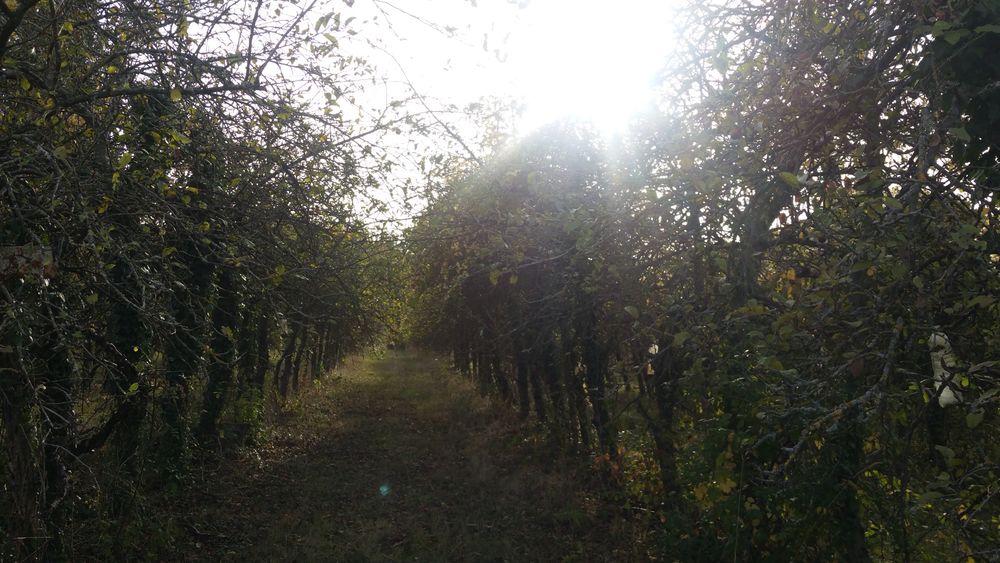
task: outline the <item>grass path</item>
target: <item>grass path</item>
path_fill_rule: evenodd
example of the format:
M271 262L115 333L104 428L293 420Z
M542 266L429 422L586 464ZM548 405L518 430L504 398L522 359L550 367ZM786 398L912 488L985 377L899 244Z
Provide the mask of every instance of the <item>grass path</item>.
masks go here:
M428 357L412 353L392 353L381 359L355 360L308 394L299 410L279 425L269 447L227 462L205 477L207 484L192 500L187 527L191 540L182 552L192 561L473 561L477 562L574 561L626 561L635 559L608 538L629 536L610 529L610 515L588 490L586 471L542 456L545 449L512 424L508 413L493 412L468 384Z

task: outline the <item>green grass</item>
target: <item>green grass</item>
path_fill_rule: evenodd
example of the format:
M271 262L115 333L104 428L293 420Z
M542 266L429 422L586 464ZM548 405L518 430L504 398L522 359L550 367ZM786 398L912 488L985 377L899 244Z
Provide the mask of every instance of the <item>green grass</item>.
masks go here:
M272 444L231 463L212 476L186 528L199 532L181 542L176 557L197 561L512 561L638 561L637 548L613 538L629 536L611 528L608 510L582 462L550 455L534 434L514 422L514 414L479 397L472 386L426 354L396 352L380 358L354 360L328 380L307 393L298 409L274 430Z

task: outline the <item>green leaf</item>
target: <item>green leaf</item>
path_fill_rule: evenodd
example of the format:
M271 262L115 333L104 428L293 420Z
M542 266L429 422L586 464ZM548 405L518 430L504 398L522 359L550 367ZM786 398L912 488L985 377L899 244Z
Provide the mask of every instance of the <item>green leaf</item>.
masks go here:
M95 293L91 293L84 298L86 302L87 303L91 305L96 304L98 300L98 295Z
M971 34L970 30L966 29L955 29L943 33L941 37L947 42L952 45L956 44L965 36Z
M977 427L982 421L984 417L984 412L981 410L967 414L966 419L966 424L969 429L973 429Z
M509 285L516 285L517 283L519 278L518 278L517 274L511 274L508 279L508 280Z
M934 448L941 454L945 461L948 466L951 466L955 457L955 453L952 449L945 446L939 445L935 445Z
M682 331L674 335L672 343L674 347L679 347L683 345L690 337L690 333L686 331Z
M897 211L903 209L903 205L898 199L891 197L884 197L883 201L886 207Z
M192 141L187 136L174 129L168 129L167 132L172 138L176 142L183 144L188 144Z
M941 35L945 32L953 27L955 23L944 20L937 20L930 29L931 34L935 37L937 37Z
M173 88L170 92L170 100L174 102L179 102L182 98L182 91L178 88Z
M137 383L132 383L129 387L127 393L130 394L135 394L139 389L139 384Z
M991 306L995 302L995 298L991 296L987 295L980 295L973 298L968 302L967 307L972 308L977 306L987 308Z
M951 128L947 131L951 136L966 143L971 142L971 137L965 128Z
M167 247L163 249L161 253L163 257L168 257L172 254L177 250L176 248L171 246L172 247Z
M629 314L632 318L637 320L639 317L639 311L637 307L630 305L624 307L625 312Z
M916 500L917 504L923 505L943 497L942 493L935 491L927 491L920 495Z
M769 357L762 360L762 365L767 368L775 370L783 370L784 368L783 364L778 358L774 357Z
M915 276L912 280L912 284L917 288L919 289L923 289L924 287L924 280L919 276Z
M779 176L789 187L798 188L800 185L798 178L794 173L788 172L780 172Z
M979 26L973 30L977 33L996 33L1000 34L1000 25L996 24L989 24L985 25Z

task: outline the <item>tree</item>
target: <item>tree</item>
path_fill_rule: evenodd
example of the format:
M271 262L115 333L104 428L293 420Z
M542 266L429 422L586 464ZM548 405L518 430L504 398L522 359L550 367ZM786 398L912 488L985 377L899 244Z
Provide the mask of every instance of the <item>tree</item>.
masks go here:
M365 228L351 208L356 191L375 183L361 140L385 127L383 122L351 124L334 108L352 90L337 81L372 71L363 60L338 54L334 34L344 30L339 15L312 13L315 4L184 2L105 4L29 1L0 5L0 48L3 118L0 122L0 237L3 241L0 399L5 413L0 430L5 495L0 503L4 558L57 560L74 557L65 540L87 526L96 557L126 558L142 523L111 527L100 519L76 521L79 508L99 499L92 491L106 489L111 502L94 506L116 522L127 522L151 482L169 483L184 475L196 446L207 452L221 442L226 428L255 425L265 406L271 351L285 322L296 328L295 361L288 372L294 388L305 374L315 378L345 354L377 340L387 321L389 296L373 299L368 288L394 285L379 257L387 251L384 237ZM324 108L302 102L302 85L327 92ZM321 60L336 61L337 75L322 69ZM90 484L83 464L100 468Z
M513 381L522 414L533 398L537 420L565 425L593 417L598 453L616 470L623 468L626 490L656 491L636 498L669 523L662 536L664 553L679 559L773 560L835 558L852 561L994 556L996 509L989 488L997 473L995 454L976 437L994 424L997 294L994 112L996 10L987 3L923 3L919 7L861 2L826 4L805 1L787 3L719 2L692 7L686 33L693 45L669 71L663 112L638 116L627 137L614 148L581 141L572 133L526 140L454 186L409 235L419 248L415 257L421 290L446 302L447 315L424 314L429 343L450 343L460 370L482 372L477 350L499 350L502 381ZM531 393L533 376L558 364L539 352L553 343L560 347L571 408L563 412ZM659 483L649 486L647 469L651 457Z

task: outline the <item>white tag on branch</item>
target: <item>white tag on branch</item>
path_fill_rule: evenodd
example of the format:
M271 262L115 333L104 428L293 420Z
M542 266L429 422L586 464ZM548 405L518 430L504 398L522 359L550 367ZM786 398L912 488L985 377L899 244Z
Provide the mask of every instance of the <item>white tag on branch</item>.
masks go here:
M941 407L945 407L962 402L962 395L958 386L957 370L958 362L947 335L939 330L933 330L928 339L928 343L935 386L934 392L938 395L938 402Z

